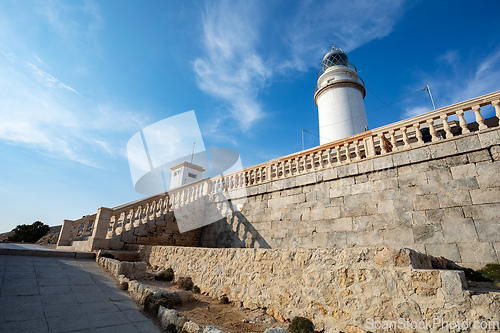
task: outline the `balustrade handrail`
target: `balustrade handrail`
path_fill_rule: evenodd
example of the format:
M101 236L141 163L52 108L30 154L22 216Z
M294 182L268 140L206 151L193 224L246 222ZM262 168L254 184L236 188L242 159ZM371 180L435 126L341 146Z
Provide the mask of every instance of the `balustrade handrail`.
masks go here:
M161 192L156 194L121 205L111 208L113 216L120 213L128 211L136 207L146 205L155 201L177 193L203 183L211 178L207 177L202 179L186 184L170 190Z
M281 157L223 175L212 178L213 181L230 178L239 175L253 172L270 167L274 167L278 164L303 158L319 152L326 152L327 150L350 145L368 138L381 137L386 133L410 127L411 131L415 130L415 137L419 143L421 140L420 135L414 126L446 116L453 115L465 111L477 109L478 111L477 120L481 121L482 117L479 112L480 108L487 105L493 105L496 110L496 116L500 117L500 109L499 105L500 95L500 91L491 93L438 109L419 115L367 131L342 139L298 152ZM467 132L465 120L460 119L462 129ZM378 147L386 145L384 143L380 144L380 139ZM445 125L445 130L448 130ZM376 156L374 154L370 157Z
M431 119L437 119L444 115L448 116L454 114L458 111L464 111L493 104L500 99L500 91L489 94L458 103L435 110L374 129L370 130L345 138L281 157L255 165L211 178L208 177L179 187L122 205L112 208L112 215L116 215L128 211L137 207L146 205L168 196L173 196L178 193L188 190L205 182L210 183L210 188L204 193L210 193L216 183L222 181L238 176L245 177L244 184L242 183L237 186L226 186L225 189L237 188L249 185L246 178L249 174L261 171L270 168L275 168L279 165L293 161L298 161L305 158L305 163L309 163L318 164L315 162L316 154L327 153L331 153L331 150L343 150L344 156L348 150L349 152L347 160L338 160L336 164L341 164L352 161L351 157L352 153L349 146L357 142L360 143L364 140L376 138L392 131L400 130L402 128L408 127L413 131L412 127L416 124L424 123ZM361 147L365 152L364 158L368 156L366 147ZM377 148L382 149L385 143L380 144L380 139ZM264 181L269 181L279 177L269 177ZM310 164L304 167L305 170L316 168L312 167L308 168ZM415 134L417 140L418 134Z
M500 99L500 91L499 91L471 99L447 106L422 114L393 123L382 126L372 130L372 132L376 133L383 132L387 132L391 129L400 127L405 124L410 125L418 122L419 123L425 122L428 119L434 119L438 118L442 114L451 115L456 113L456 111L465 111L470 110L477 106L481 107L489 105Z

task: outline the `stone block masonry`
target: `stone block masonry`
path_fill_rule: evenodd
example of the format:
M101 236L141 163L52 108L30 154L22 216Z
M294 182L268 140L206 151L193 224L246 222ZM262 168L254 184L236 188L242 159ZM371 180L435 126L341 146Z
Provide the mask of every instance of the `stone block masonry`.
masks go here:
M244 208L240 211L235 211L226 218L203 228L200 244L205 247L322 248L334 247L343 248L387 245L410 248L434 256L441 256L468 267L479 268L486 264L499 262L500 234L500 131L497 127L427 144L410 150L402 150L380 156L330 168L320 169L309 173L249 186L247 198L233 200Z
M261 308L280 321L290 320L296 316L303 316L312 320L317 331L325 328L325 332L356 332L379 331L369 327L371 321L393 321L418 322L427 320L432 323L436 318L455 322L459 321L494 323L498 325L500 309L500 292L470 292L466 288L462 271L430 269L443 263L435 259L408 249L370 248L342 249L338 248L320 249L217 249L159 246L140 246L139 254L142 260L163 268L172 267L177 276L190 276L203 293L215 298L227 296L230 301L249 309ZM392 329L391 332L426 332L431 330L403 330ZM434 326L436 333L441 326Z

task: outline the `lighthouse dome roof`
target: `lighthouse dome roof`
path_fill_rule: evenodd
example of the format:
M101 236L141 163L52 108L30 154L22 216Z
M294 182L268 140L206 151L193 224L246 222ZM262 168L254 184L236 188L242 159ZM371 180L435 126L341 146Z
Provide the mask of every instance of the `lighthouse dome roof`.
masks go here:
M322 70L324 71L328 68L334 66L344 66L349 67L349 63L348 58L344 51L341 49L336 47L332 47L332 48L324 57L322 63Z

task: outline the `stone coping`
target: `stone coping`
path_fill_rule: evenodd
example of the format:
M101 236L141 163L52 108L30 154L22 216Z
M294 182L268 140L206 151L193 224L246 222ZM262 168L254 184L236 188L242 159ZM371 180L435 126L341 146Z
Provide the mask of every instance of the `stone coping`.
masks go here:
M91 252L69 251L65 251L49 248L34 244L10 243L0 243L0 255L9 255L26 256L49 257L61 257L65 258L86 259L94 259L96 254Z

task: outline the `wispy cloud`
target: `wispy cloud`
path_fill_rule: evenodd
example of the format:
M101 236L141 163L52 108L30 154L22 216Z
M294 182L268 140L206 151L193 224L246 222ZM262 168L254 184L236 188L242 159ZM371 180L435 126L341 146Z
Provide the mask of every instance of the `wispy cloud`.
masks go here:
M202 50L204 55L195 59L194 64L198 85L203 91L222 100L227 103L232 118L243 130L247 130L267 115L262 106L259 96L273 78L306 70L312 66L316 66L319 59L333 41L348 52L372 40L388 35L403 12L403 1L371 1L363 0L347 2L343 1L330 1L319 4L308 0L297 2L281 1L277 2L253 1L224 1L215 3L209 0L202 15ZM285 10L288 16L283 26L276 27L275 20ZM271 42L276 44L272 51L261 47Z
M57 87L66 89L76 93L78 93L76 90L65 84L61 82L57 79L56 78L40 69L35 65L29 62L26 62L27 65L32 72L38 80L39 82L48 86L49 87Z
M223 1L217 4L208 4L203 15L203 44L206 56L194 60L194 69L196 73L199 87L210 94L228 102L230 111L234 118L244 130L250 128L252 124L263 116L261 105L257 99L258 91L264 84L271 73L256 50L256 45L258 41L258 28L252 21L252 2L233 2Z
M420 83L427 81L431 84L432 93L436 103L436 107L442 107L486 94L500 90L500 83L498 79L500 76L500 48L497 48L487 55L480 58L461 54L455 50L451 50L440 56L435 60L442 63L443 67L432 73L417 73ZM427 102L425 107L422 103L417 105L402 114L402 118L418 115L432 110ZM468 114L468 120L472 120L473 116Z
M147 116L119 107L115 103L105 100L96 100L76 90L73 83L64 81L82 82L76 71L69 70L83 66L89 53L92 57L99 48L98 35L104 24L98 4L94 1L72 2L54 0L56 1L37 1L30 6L0 6L4 9L0 13L0 45L0 139L1 143L25 147L54 158L70 160L93 167L102 167L102 158L126 157L126 149L123 143L147 121ZM59 58L55 56L44 47L46 42L57 46ZM23 22L33 22L29 29L24 29ZM39 35L43 30L44 42L39 44ZM65 80L60 79L58 75L65 75ZM7 10L12 10L12 15L7 15Z
M290 57L284 68L291 68L301 70L306 70L312 66L317 66L318 59L322 57L332 43L348 52L353 50L373 40L382 38L390 34L394 26L404 13L404 1L400 0L395 1L389 0L374 1L366 0L344 1L335 0L323 2L305 1L298 2L294 10L295 14L288 27L284 28L286 41L289 47L288 53Z
M72 2L56 0L52 1L41 1L37 3L36 9L39 15L48 22L53 31L57 34L64 40L66 44L79 49L94 52L99 49L99 45L97 41L97 32L104 27L105 22L100 12L100 7L95 1L91 0L80 2Z
M101 167L96 160L96 156L126 156L125 148L120 146L116 139L117 133L132 132L141 126L147 119L135 112L118 109L110 103L100 103L90 100L79 94L72 88L30 62L22 60L20 56L9 53L3 56L0 53L0 140L7 144L22 146L37 150L42 154L47 154L53 157L59 158L63 157L91 167Z

